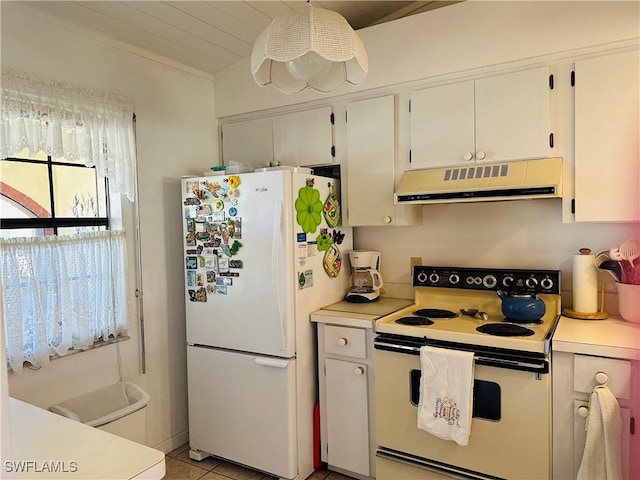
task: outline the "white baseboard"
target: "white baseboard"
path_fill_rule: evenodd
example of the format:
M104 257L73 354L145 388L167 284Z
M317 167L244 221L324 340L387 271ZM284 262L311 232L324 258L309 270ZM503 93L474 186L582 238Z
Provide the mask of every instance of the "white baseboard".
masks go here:
M187 443L189 439L189 431L185 429L185 431L175 435L172 437L152 447L163 452L167 454L179 447Z

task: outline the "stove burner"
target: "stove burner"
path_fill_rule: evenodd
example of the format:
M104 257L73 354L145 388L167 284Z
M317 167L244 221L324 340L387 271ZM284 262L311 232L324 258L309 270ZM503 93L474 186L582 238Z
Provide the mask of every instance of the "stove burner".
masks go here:
M499 336L529 336L534 335L535 332L533 330L517 325L505 323L489 323L483 325L476 328L476 330L482 333Z
M439 319L446 319L455 318L459 316L457 313L448 310L436 309L430 309L421 309L414 311L414 314L419 316L424 317Z
M409 316L405 317L402 317L394 321L397 323L405 325L410 325L419 326L430 325L434 323L433 321L427 318L418 316Z
M529 321L516 320L506 317L502 320L505 322L508 322L516 324L527 324L531 325L538 324L542 324L543 320L541 319Z

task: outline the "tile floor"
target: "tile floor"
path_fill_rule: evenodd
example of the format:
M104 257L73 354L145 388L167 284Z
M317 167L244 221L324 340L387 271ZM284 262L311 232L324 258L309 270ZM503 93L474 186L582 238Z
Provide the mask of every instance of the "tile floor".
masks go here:
M166 474L163 480L278 480L272 476L212 457L208 457L201 461L189 459L189 446L185 444L166 455ZM307 480L353 480L353 478L323 469L313 473Z

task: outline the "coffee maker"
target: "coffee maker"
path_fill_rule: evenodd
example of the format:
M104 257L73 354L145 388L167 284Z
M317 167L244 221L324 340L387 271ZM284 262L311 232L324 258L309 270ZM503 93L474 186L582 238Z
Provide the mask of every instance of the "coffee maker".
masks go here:
M352 270L351 281L351 286L346 296L345 300L349 302L358 303L364 303L374 301L378 299L380 295L380 290L383 285L383 281L379 272L380 262L380 252L373 251L353 250L348 253Z

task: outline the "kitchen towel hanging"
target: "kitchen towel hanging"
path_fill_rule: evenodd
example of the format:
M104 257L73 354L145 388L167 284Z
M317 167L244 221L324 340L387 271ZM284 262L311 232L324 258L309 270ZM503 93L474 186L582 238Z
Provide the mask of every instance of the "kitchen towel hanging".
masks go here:
M589 413L587 419L587 433L583 455L577 475L577 480L590 480L594 479L607 480L622 480L621 438L622 434L622 425L620 409L616 398L606 385L599 385L593 391L590 398Z
M418 428L445 440L453 440L459 445L464 446L468 444L471 426L474 367L474 356L472 352L468 352L424 346L420 349L421 376L420 383L420 395L417 420Z
M580 248L580 254L573 256L573 310L576 312L593 313L598 311L598 288L597 271L595 263L595 257L588 248Z

